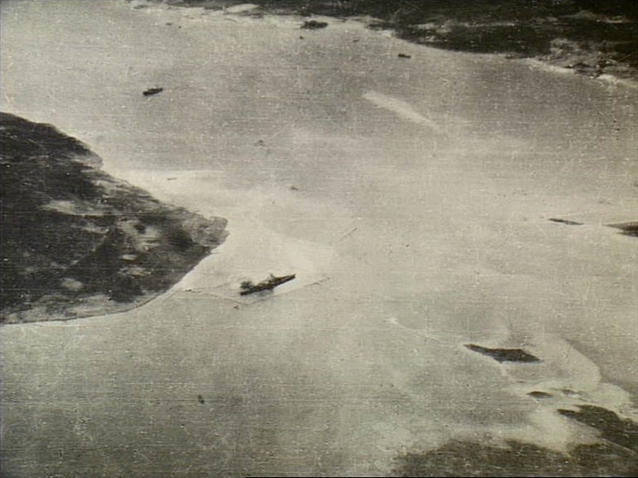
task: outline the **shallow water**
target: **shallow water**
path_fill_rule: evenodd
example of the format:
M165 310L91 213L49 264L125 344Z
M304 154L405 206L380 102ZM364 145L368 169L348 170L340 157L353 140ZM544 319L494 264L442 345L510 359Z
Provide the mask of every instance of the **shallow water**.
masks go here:
M2 4L3 110L54 125L87 143L104 161L106 170L172 203L229 220L229 239L167 294L138 309L123 314L64 322L3 327L3 466L8 476L84 476L100 469L104 476L239 476L247 474L387 474L398 452L433 449L451 438L478 439L487 443L511 437L560 450L592 439L592 432L553 410L590 403L635 417L629 392L638 392L636 240L603 225L637 219L637 89L556 73L499 58L438 51L395 40L351 22L332 21L326 30L300 31L300 18L254 19L196 9L131 9L121 2L8 2ZM260 281L271 272L299 277L266 301L241 302L231 292L245 277ZM470 342L490 347L521 347L543 360L538 364L500 364L463 346ZM538 402L528 392L550 392L553 398ZM141 92L151 87L165 88L148 99ZM584 223L573 227L548 219L561 218ZM409 61L397 59L398 52L412 55Z

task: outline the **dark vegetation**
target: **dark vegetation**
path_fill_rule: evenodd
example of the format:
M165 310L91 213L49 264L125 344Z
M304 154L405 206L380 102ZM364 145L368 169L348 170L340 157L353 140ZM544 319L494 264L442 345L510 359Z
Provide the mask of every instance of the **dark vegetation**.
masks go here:
M500 362L509 362L530 363L539 362L540 359L520 349L490 348L485 347L473 344L466 344L465 347L476 352L490 357Z
M0 196L2 250L1 255L0 322L13 322L60 319L105 313L139 304L168 289L224 239L225 220L219 219L209 220L184 210L160 203L143 191L112 178L95 167L100 161L80 142L61 133L50 125L38 124L1 112L0 139L2 143L0 162L2 169Z
M453 441L435 450L423 453L408 453L397 458L396 476L406 477L473 476L509 477L538 476L586 476L591 477L614 476L638 476L638 456L625 448L607 442L575 446L567 453L562 453L527 443L511 441L502 446L493 446L467 441Z
M422 453L408 453L397 457L396 475L407 477L412 476L638 476L638 423L619 417L616 413L601 407L581 404L578 411L566 410L559 410L560 414L595 429L599 435L599 443L573 446L568 453L561 453L531 444L510 440L501 446L484 444L467 441L451 441L437 449ZM529 395L540 398L547 398L551 395L542 392L533 392Z
M579 411L565 410L559 410L559 413L587 425L600 431L601 438L633 451L638 454L638 424L630 420L623 419L613 412L604 408L590 405L580 405Z
M612 224L608 226L621 230L621 234L634 237L638 237L638 222L634 221L630 222L616 224Z
M484 1L464 0L453 1L431 0L253 0L263 8L245 13L249 15L261 15L265 13L328 16L339 18L372 17L370 24L373 28L393 30L399 37L414 42L447 49L481 53L501 53L516 57L536 57L591 76L609 73L622 77L637 78L638 58L638 1L572 0L488 0ZM218 9L244 3L244 0L155 0L177 5Z

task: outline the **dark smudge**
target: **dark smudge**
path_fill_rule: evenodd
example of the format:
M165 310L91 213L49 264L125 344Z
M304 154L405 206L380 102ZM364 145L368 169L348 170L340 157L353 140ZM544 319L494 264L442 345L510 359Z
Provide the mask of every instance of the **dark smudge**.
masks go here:
M520 349L489 348L473 344L465 344L465 347L471 350L490 357L502 363L505 362L512 362L529 363L540 362L540 359Z

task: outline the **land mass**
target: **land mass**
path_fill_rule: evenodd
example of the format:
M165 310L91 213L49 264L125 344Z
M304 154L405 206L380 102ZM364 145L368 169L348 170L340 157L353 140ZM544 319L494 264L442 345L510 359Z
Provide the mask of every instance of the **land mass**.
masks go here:
M79 141L60 132L50 125L35 123L7 113L0 113L0 136L3 146L0 156L2 171L0 199L2 246L0 323L8 323L71 319L126 310L146 302L170 288L226 238L226 220L218 217L206 218L183 209L159 202L144 191L112 177L100 170L101 160Z
M453 1L429 0L421 2L409 2L401 0L351 0L329 1L303 0L253 0L250 4L259 8L249 9L244 0L126 0L141 9L149 3L158 2L181 6L202 7L208 9L224 9L235 14L258 16L268 14L319 15L341 19L352 18L365 19L371 28L393 31L397 37L413 42L444 49L481 53L500 53L512 58L532 58L588 76L595 77L605 74L620 78L638 80L638 2L613 2L598 0L583 0L529 1L523 0ZM318 23L306 22L304 28Z
M520 349L493 348L489 348L473 344L466 344L465 347L471 350L482 354L492 358L501 363L506 362L533 363L540 362L540 359Z
M406 453L397 457L396 476L635 476L638 471L638 425L634 422L620 417L612 411L601 407L589 405L580 405L577 410L557 410L560 414L595 430L599 439L596 443L573 445L565 452L559 452L535 445L512 440L500 445L493 445L463 441L453 440L435 450L421 453L415 452Z

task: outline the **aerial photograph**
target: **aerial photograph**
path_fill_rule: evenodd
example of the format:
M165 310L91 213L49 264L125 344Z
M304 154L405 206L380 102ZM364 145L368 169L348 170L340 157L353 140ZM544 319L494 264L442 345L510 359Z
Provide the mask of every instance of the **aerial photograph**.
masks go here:
M0 5L0 477L5 478L148 478L520 476L638 477L638 0L1 0Z

